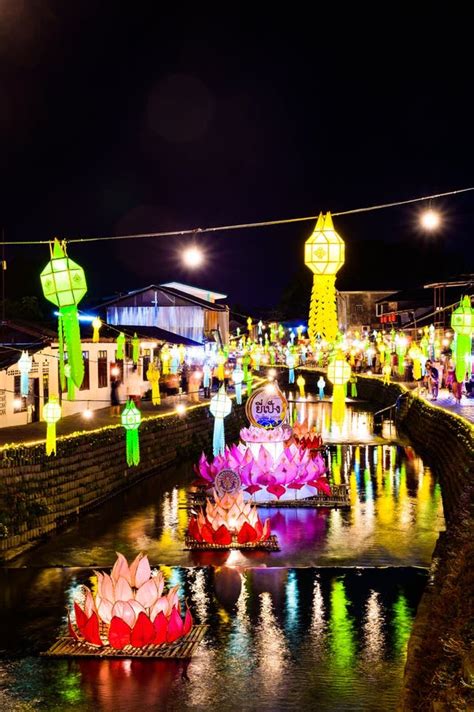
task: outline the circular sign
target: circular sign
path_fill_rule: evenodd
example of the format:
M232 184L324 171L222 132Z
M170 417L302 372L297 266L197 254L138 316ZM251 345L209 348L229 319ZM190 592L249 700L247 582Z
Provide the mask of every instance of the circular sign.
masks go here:
M287 407L287 403L286 399L276 384L270 383L254 392L247 401L246 408L246 413L249 420L252 425L272 429L282 425L286 417Z
M219 497L222 497L226 494L234 494L241 489L241 479L238 473L231 469L222 469L216 476L214 482L214 487Z

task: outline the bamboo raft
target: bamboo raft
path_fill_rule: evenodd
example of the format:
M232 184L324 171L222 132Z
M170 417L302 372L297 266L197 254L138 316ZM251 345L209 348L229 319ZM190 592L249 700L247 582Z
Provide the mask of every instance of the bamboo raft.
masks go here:
M267 540L263 541L241 544L234 540L230 545L223 545L205 542L199 542L188 535L185 536L185 550L191 550L210 551L214 550L218 551L229 550L249 550L280 551L277 538L275 535L271 535Z
M207 625L194 625L188 634L174 643L158 645L152 644L137 648L127 644L123 649L119 650L109 645L98 647L93 646L85 642L78 641L68 636L59 638L46 652L41 653L42 656L68 658L72 657L95 658L107 658L162 659L183 659L192 657L203 638L208 627Z
M322 494L300 499L296 498L289 500L284 500L274 499L264 502L256 501L255 503L258 508L336 508L347 509L351 507L350 499L349 486L345 484L339 485L331 485L332 492L330 496ZM206 494L201 492L188 492L189 509L201 506L205 506L206 500Z

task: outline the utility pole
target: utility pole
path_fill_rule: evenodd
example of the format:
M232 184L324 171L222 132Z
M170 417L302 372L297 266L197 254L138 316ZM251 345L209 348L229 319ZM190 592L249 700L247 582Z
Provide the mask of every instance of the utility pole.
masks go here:
M2 228L2 257L1 262L2 284L2 323L5 323L5 273L7 268L7 264L5 258L5 239L4 228Z

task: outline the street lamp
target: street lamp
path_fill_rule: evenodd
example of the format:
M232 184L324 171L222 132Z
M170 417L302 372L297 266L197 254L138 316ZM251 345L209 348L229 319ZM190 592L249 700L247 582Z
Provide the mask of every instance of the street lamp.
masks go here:
M183 260L185 265L190 268L194 268L198 267L203 263L204 259L203 253L197 246L193 245L185 249L182 255Z
M433 231L439 228L441 222L441 218L440 213L430 208L426 210L421 214L420 219L420 223L423 229L429 231Z

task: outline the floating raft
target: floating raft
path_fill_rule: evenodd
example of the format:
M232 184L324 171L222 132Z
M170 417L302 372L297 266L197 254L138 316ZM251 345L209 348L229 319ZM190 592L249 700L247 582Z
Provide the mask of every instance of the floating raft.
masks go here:
M255 503L258 508L338 508L345 509L351 507L350 499L349 486L345 484L339 485L331 485L332 495L316 495L313 497L288 499L286 500L272 499L264 502L249 500ZM202 492L188 492L188 508L192 508L205 506L206 500L206 494Z
M199 542L188 535L185 536L185 550L192 550L209 551L214 550L218 551L229 550L247 550L280 551L277 538L275 535L270 535L268 539L263 541L241 544L235 541L228 545L224 545L205 542Z
M75 640L69 636L60 638L41 656L67 658L72 657L95 658L116 658L153 659L178 659L191 658L202 640L208 627L207 625L194 625L190 632L175 643L158 645L152 644L137 648L130 645L125 646L122 650L118 650L109 645L99 647L95 647L87 643Z

